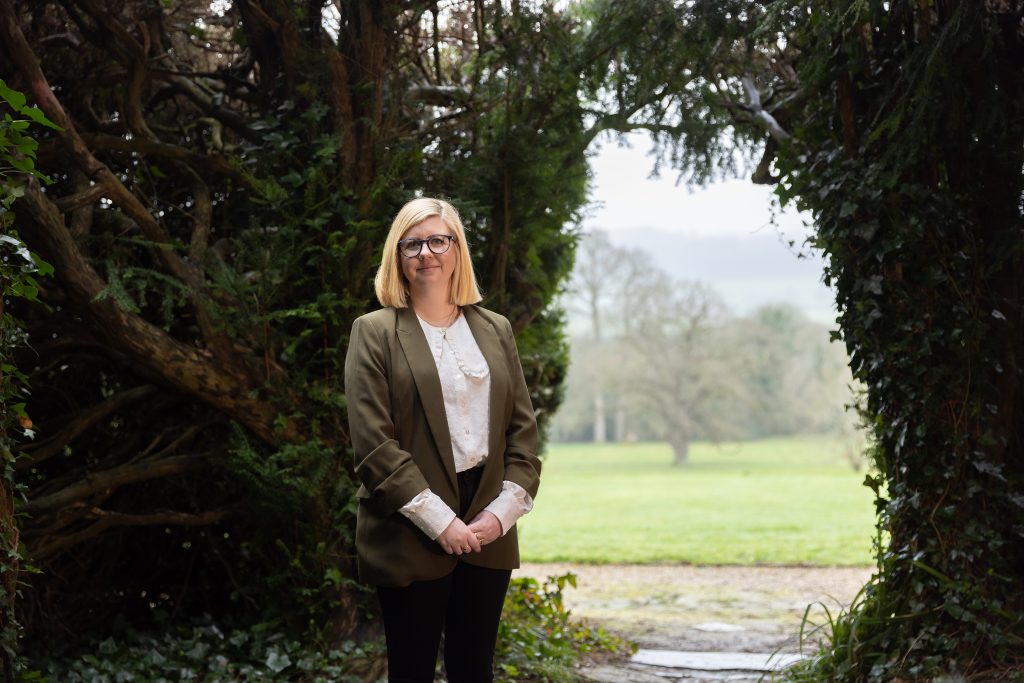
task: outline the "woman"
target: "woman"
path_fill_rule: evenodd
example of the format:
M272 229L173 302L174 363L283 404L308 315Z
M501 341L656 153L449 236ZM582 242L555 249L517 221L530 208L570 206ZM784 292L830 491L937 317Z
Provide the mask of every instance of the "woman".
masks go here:
M541 468L536 455L537 427L511 328L506 318L475 305L481 299L459 215L448 202L424 197L405 204L391 225L374 285L383 309L360 317L353 324L344 372L356 474L360 480L356 541L360 579L377 586L388 648L389 682L431 682L441 635L444 630L444 663L449 683L479 683L493 680L492 663L499 618L511 571L519 562L515 523L532 508Z

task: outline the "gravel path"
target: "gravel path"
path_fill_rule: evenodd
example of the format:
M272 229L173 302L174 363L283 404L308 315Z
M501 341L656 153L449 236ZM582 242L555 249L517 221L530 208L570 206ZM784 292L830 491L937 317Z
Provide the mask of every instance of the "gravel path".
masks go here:
M800 623L809 604L811 621L822 622L822 602L834 615L839 607L847 607L872 573L872 568L796 567L740 567L726 566L526 564L513 575L539 578L571 572L578 576L578 589L566 589L565 600L572 613L630 638L642 648L720 652L797 652Z

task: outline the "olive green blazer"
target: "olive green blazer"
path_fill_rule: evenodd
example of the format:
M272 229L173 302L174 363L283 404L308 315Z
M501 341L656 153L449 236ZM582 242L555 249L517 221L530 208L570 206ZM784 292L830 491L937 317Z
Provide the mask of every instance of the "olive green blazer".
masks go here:
M436 364L415 313L411 308L386 308L359 317L353 324L345 365L345 387L356 474L359 480L356 543L360 580L379 586L404 586L414 581L437 579L450 573L458 562L397 510L428 486L455 511L461 509L451 441ZM468 521L500 494L503 480L515 481L533 497L537 494L541 464L536 455L538 433L535 418L509 320L478 306L465 306L462 311L490 370L489 452L478 488L464 521ZM477 553L462 556L462 561L489 568L512 569L520 565L515 527Z

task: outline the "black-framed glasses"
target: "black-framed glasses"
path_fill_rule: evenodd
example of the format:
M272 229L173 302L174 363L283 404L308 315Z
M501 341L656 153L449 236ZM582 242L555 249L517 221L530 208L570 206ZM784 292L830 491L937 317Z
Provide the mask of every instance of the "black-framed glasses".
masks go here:
M429 236L424 239L419 239L411 238L398 241L398 250L401 255L406 258L414 258L420 256L424 243L433 254L438 255L445 253L455 241L455 237L451 235L446 235L439 234Z

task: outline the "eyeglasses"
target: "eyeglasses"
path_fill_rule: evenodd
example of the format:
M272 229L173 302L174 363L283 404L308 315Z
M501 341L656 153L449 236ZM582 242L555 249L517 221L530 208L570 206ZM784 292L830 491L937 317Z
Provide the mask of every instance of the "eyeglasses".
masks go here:
M451 235L443 235L439 234L429 236L424 239L417 239L411 238L398 241L398 250L401 255L406 258L413 258L417 257L421 254L423 245L426 244L428 248L433 254L438 255L445 253L455 241L455 237Z

